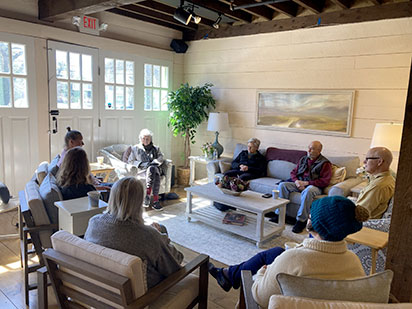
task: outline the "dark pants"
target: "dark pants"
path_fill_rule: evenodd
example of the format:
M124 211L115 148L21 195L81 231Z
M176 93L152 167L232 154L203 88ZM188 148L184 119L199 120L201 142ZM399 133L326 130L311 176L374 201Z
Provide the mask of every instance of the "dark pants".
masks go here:
M241 279L241 270L250 270L254 276L262 266L271 264L275 259L279 255L284 252L284 249L280 247L275 247L258 253L254 256L248 260L242 263L237 265L229 266L228 278L231 282L233 287L236 289L240 287Z
M224 172L224 176L234 177L238 177L243 180L245 181L257 178L261 177L260 176L249 172L245 172L238 170L230 170L225 173Z

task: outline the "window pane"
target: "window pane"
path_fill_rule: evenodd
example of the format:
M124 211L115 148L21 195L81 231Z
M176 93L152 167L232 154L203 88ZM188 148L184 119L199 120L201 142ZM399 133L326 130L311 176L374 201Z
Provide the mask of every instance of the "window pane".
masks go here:
M124 110L124 87L120 86L116 86L116 109L120 110Z
M162 70L161 73L162 73L161 80L161 88L168 88L168 69L170 68L162 66L161 69Z
M13 78L14 101L14 107L26 108L28 107L27 90L27 82L26 78Z
M10 73L10 69L9 52L9 44L6 42L0 42L0 73Z
M112 83L114 83L114 59L109 58L105 58L105 82Z
M70 79L76 80L80 80L80 54L76 53L69 53L70 74Z
M0 77L0 107L11 107L11 87L10 78L8 77Z
M132 87L126 87L126 110L134 110L134 88Z
M161 93L161 110L163 111L168 110L167 102L168 100L168 91L166 90L162 90Z
M153 110L159 111L160 109L160 90L158 89L153 89L153 103L152 101Z
M26 75L26 62L25 45L17 44L12 44L12 61L13 73L16 74L22 75Z
M145 87L144 94L144 110L151 110L152 104L152 89L146 88Z
M70 83L70 108L73 109L80 109L81 107L81 84L79 83Z
M82 54L82 80L85 81L92 81L92 59L91 55L86 55Z
M67 52L63 51L56 50L56 77L58 78L67 79L68 77L68 73L67 56Z
M129 85L134 85L134 62L132 61L126 61L126 84Z
M152 85L152 65L148 64L145 64L144 69L144 86L149 87L153 86Z
M114 100L114 86L108 85L106 85L105 88L105 108L108 109L114 109L113 98Z
M153 87L160 87L160 66L153 66Z
M93 107L93 97L92 84L83 83L83 108L86 109L92 109Z
M124 84L124 61L122 60L117 60L116 58L116 83L120 84Z
M57 106L58 108L67 109L69 108L68 103L68 83L66 82L57 81Z

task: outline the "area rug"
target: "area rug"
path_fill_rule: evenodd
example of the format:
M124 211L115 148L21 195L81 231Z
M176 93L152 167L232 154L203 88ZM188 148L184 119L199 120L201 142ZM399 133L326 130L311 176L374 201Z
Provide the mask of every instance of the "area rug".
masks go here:
M185 213L186 203L179 203L179 204L168 206L161 212L150 211L145 214L145 221L150 224L152 220L166 226L168 231L169 236L172 241L182 246L190 249L196 252L207 254L212 258L225 264L230 265L240 263L246 260L262 250L276 246L284 246L284 242L291 241L300 243L308 235L304 233L300 234L295 234L291 232L292 226L287 225L281 236L277 236L263 243L262 248L257 248L256 242L235 234L218 229L198 221L188 222ZM194 208L210 205L210 201L200 198L193 198L193 204Z

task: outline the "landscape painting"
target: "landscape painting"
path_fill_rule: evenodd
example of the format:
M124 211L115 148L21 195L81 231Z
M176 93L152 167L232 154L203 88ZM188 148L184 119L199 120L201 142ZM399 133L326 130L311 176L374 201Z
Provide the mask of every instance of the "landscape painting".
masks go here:
M311 133L346 136L350 136L354 91L328 91L258 91L257 96L257 126L264 126L268 128L279 130L298 131L304 133Z

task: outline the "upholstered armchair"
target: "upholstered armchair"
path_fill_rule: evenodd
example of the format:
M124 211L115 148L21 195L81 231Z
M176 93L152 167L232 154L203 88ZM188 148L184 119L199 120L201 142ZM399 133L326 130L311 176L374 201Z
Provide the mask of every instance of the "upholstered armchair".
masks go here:
M98 152L105 157L115 169L116 174L119 179L128 176L136 177L140 180L145 181L145 173L139 172L139 169L135 166L127 163L127 158L130 153L129 148L130 150L131 145L123 144L115 144L103 148ZM165 163L165 175L161 176L160 189L159 193L161 194L170 192L171 188L172 166L172 161L166 158Z

